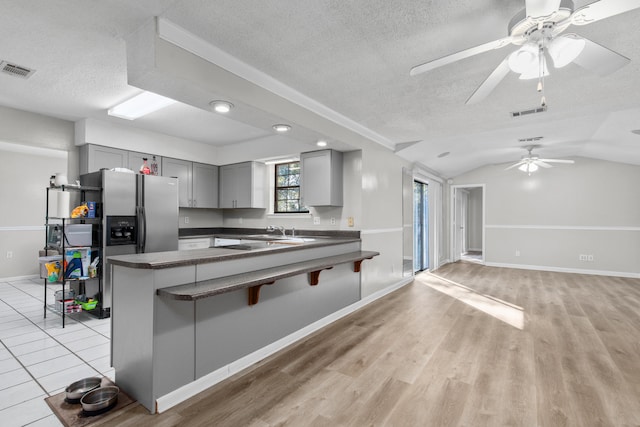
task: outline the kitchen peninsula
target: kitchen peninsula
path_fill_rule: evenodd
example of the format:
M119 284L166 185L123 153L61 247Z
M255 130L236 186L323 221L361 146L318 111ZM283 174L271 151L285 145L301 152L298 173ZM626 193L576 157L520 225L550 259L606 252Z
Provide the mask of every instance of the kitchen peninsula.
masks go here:
M304 336L305 329L360 300L360 266L362 261L377 256L377 252L361 251L359 238L345 232L345 236L274 237L270 236L223 236L236 239L226 246L187 250L109 257L113 280L112 328L112 356L118 384L151 412L162 411L188 398Z

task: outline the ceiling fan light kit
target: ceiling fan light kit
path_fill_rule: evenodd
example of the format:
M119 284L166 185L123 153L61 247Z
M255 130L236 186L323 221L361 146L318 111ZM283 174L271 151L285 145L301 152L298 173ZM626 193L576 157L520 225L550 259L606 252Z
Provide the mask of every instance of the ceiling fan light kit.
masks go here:
M507 37L477 46L440 58L413 67L409 74L413 76L473 56L511 44L521 47L508 55L467 100L465 104L473 104L481 101L492 92L510 71L520 74L521 80L539 78L538 91L543 91L543 78L549 74L546 62L546 55L550 56L555 68L561 68L572 62L604 77L629 63L629 59L609 49L576 34L561 34L571 25L581 26L590 24L606 18L640 8L640 0L594 0L576 10L572 0L525 0L525 9L516 14L509 23ZM542 105L547 104L543 94Z
M532 150L541 147L538 145L531 145L524 147L529 153L523 156L520 161L505 168L505 170L509 170L515 168L529 175L534 172L538 171L540 167L549 169L553 166L549 163L558 163L573 164L574 160L554 159L541 159L537 154L532 154ZM525 141L538 141L542 139L542 137L536 137L520 140L520 142Z

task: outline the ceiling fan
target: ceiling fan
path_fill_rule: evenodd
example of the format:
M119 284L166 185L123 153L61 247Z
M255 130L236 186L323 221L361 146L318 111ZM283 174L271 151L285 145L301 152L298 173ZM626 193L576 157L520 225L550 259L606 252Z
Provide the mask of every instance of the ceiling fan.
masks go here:
M413 76L482 53L512 44L521 47L509 54L476 90L465 103L470 104L480 102L499 84L510 71L520 74L520 79L531 79L538 78L538 92L542 92L542 106L546 104L544 97L544 76L549 74L547 66L549 56L555 68L560 68L572 62L577 64L602 76L612 73L627 64L630 59L592 41L573 33L561 34L571 25L583 26L621 13L640 8L640 0L587 0L588 4L575 9L573 0L525 0L525 8L512 18L508 26L508 36L500 39L477 46L413 67L409 74Z
M520 161L507 167L505 170L509 170L517 167L520 170L531 175L531 173L536 171L540 168L538 167L549 168L553 167L548 163L558 163L573 164L574 160L552 159L541 159L537 154L532 154L532 150L541 147L538 145L532 145L524 147L528 152L528 154L523 156Z

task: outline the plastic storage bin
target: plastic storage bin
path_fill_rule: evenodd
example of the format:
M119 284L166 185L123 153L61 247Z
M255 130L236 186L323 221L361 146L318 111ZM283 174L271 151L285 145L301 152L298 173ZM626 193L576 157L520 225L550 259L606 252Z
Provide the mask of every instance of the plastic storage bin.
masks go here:
M70 224L65 227L65 245L70 246L92 246L92 224Z

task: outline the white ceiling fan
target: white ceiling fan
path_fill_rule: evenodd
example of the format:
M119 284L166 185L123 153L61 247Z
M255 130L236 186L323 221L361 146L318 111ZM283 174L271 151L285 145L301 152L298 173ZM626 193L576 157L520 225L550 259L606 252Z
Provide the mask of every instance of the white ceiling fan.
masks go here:
M538 167L549 168L553 167L548 163L556 163L573 164L574 160L554 159L541 159L537 154L532 154L532 150L541 147L538 145L532 145L524 147L528 152L528 154L523 156L520 161L507 167L505 170L509 170L517 167L520 170L531 175L531 173L536 171L540 168Z
M571 25L583 26L621 13L640 8L640 0L587 0L587 4L575 9L573 0L525 0L525 9L514 16L509 23L507 37L477 46L413 67L410 72L412 76L482 53L512 44L521 47L509 54L467 100L466 104L476 103L484 99L504 78L511 70L519 74L521 79L539 78L538 91L542 93L542 105L545 106L543 78L549 74L547 66L549 56L555 68L560 68L572 62L596 73L602 76L612 73L627 64L630 59L592 41L573 33L561 34Z

